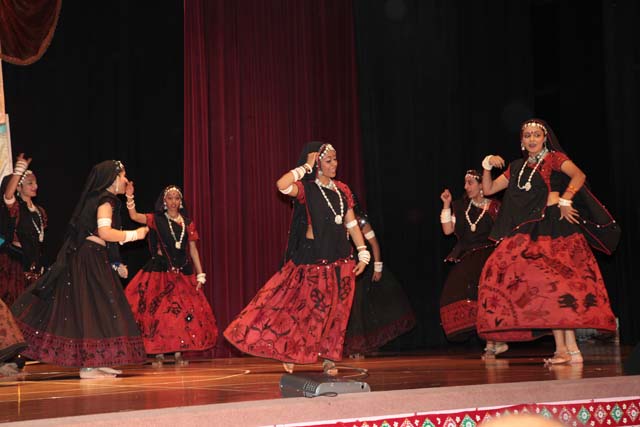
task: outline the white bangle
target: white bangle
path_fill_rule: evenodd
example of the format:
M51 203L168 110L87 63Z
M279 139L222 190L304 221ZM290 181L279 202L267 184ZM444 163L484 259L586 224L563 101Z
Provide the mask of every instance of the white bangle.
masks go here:
M367 248L367 246L365 245L360 245L362 246L358 246L355 248L359 251L366 250Z
M309 174L311 173L313 169L312 166L307 163L306 163L302 166L306 169L306 173Z
M572 206L572 200L561 198L559 198L558 205L559 206Z
M442 224L451 222L452 219L451 210L450 208L445 208L447 209L442 209L440 216L440 220Z
M297 181L298 181L306 174L306 170L302 165L291 170L292 175L293 173L294 178L294 182Z
M363 263L368 265L370 261L371 257L370 252L367 250L363 250L358 252L358 260Z
M374 262L374 272L379 272L380 274L383 270L383 262Z
M293 190L293 183L286 188L281 190L278 190L283 194L287 195L291 193Z
M24 174L27 169L28 165L25 161L21 160L16 162L14 169L13 175L18 175L20 176Z
M484 169L489 171L492 170L493 166L490 164L490 160L493 155L488 155L483 159L482 164L482 166Z
M364 234L364 237L368 240L370 240L375 237L374 229Z
M345 224L346 228L350 229L356 226L357 224L357 220L353 220Z
M137 234L137 230L124 230L125 235L125 239L119 243L122 245L126 243L138 240Z
M9 199L7 199L3 194L3 199L5 203L5 204L9 205L13 205L15 202L16 201L15 196L13 196Z
M206 274L204 273L198 273L196 276L196 280L199 284L204 285L206 282Z
M110 227L112 224L112 219L110 218L98 218L97 223L97 228L108 227Z

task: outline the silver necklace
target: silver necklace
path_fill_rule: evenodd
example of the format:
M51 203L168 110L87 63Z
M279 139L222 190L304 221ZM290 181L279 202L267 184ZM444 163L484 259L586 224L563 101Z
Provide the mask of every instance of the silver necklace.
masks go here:
M548 151L545 147L542 151L532 158L533 157L529 157L525 163L524 161L518 176L517 187L520 189L528 192L532 187L531 182L532 178L536 171L539 167L542 161L548 152ZM532 163L537 161L536 165L532 170L525 184L522 187L520 183L521 182L521 178L528 163Z
M327 203L334 215L334 220L336 224L342 224L343 220L344 210L344 206L341 194L340 193L332 180L329 181L329 184L325 185L320 180L316 178L315 182L322 194ZM340 214L337 213L331 203L323 189L326 188L336 192L338 196L340 205Z
M38 226L34 220L33 216L31 216L31 221L35 229L38 234L38 239L41 244L44 240L44 225L42 216L38 208L34 205L34 209L29 208L28 206L29 211L34 212L36 213L39 219L40 226Z
M489 200L483 198L483 201L477 204L472 198L465 212L466 221L467 221L470 227L471 232L475 232L477 228L477 225L480 221L484 215L487 209L484 208ZM471 222L469 215L470 209L472 205L473 205L481 209L481 212L475 222Z
M175 249L181 249L182 243L185 233L186 228L181 216L179 215L175 220L180 223L182 227L181 229L180 238L176 238L176 236L172 225L173 219L169 216L167 212L165 212L165 216L167 219L170 231L171 234L175 242Z

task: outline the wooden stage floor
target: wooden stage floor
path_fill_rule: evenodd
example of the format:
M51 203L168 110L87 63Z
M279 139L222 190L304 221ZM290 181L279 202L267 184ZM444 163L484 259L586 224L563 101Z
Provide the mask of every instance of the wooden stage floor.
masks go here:
M0 422L18 421L113 412L271 399L280 399L279 381L283 373L281 363L250 357L192 361L185 368L166 363L161 369L148 365L125 367L123 376L114 379L80 380L76 369L64 368L43 364L28 364L20 376L0 378ZM622 362L632 348L605 343L582 344L585 361L584 365L544 367L542 361L552 350L548 344L529 343L512 346L512 350L493 361L481 361L478 351L460 348L447 351L384 355L355 360L345 359L341 364L355 369L343 368L339 375L367 382L373 391L378 391L531 381L611 377L623 375ZM301 374L320 371L320 364L297 367L296 373ZM359 370L365 369L369 372L363 375Z

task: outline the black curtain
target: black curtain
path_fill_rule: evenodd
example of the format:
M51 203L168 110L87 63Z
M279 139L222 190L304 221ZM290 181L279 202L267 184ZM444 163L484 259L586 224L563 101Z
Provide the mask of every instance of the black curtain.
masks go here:
M118 0L100 3L69 1L63 4L57 28L48 50L38 62L28 66L3 65L7 112L10 116L14 156L21 151L33 158L32 167L38 179L39 188L37 202L45 207L49 215L49 228L47 232L47 251L50 258L55 257L72 211L90 169L94 164L106 159L119 159L124 162L128 176L136 182L136 200L139 211L151 211L153 202L163 187L169 183L182 184L183 156L183 1L137 2ZM136 242L133 247L123 248L123 255L133 275L148 257L143 242ZM123 218L129 218L123 208ZM125 222L126 229L134 226Z
M439 322L439 296L449 268L442 261L455 242L442 234L439 222L440 194L446 186L457 198L463 194L463 175L468 168L479 168L485 154L499 154L509 160L519 156L519 122L533 115L548 120L568 153L585 172L594 191L618 219L625 233L621 244L614 256L598 256L625 342L634 342L640 337L639 316L633 305L640 300L640 293L634 279L634 261L640 255L631 242L638 242L638 190L633 187L638 147L630 125L638 114L638 69L640 38L632 20L639 18L637 4L631 0L584 1L434 0L354 0L362 132L369 216L380 237L385 265L398 275L418 314L419 324L414 332L394 342L391 348L446 346Z

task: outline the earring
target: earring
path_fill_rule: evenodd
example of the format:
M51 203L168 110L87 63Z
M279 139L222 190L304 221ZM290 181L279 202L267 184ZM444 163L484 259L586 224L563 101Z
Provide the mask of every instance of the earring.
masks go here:
M322 170L318 170L317 172L318 176L322 176L323 174Z
M163 202L163 207L166 212L167 208L166 202Z
M183 209L183 205L181 200L179 208L182 209Z
M521 144L521 150L524 151L525 151L526 148L525 148L524 144Z

